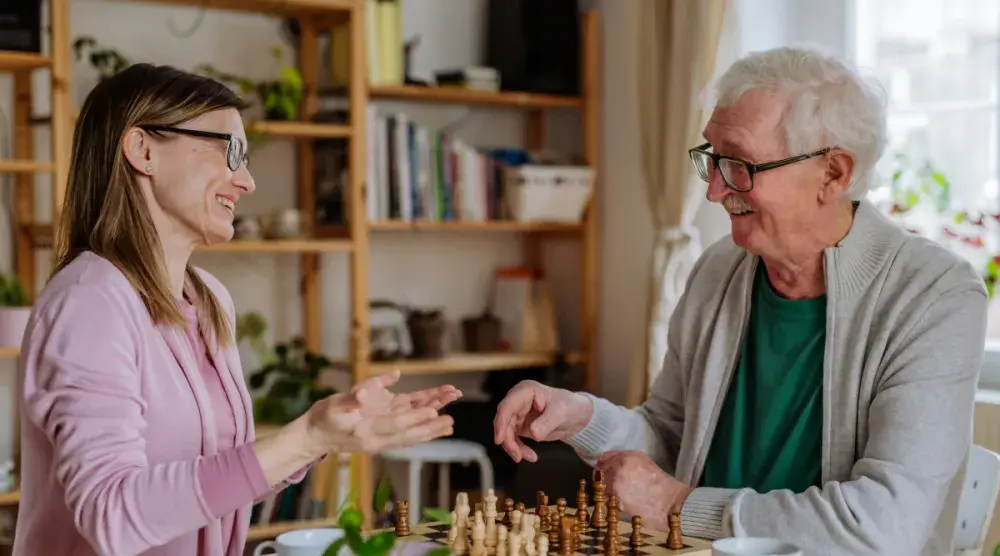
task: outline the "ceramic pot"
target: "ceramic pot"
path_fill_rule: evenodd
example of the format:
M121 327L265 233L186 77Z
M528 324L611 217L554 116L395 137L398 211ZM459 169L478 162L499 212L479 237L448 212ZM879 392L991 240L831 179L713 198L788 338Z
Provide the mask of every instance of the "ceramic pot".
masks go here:
M0 308L0 347L11 348L20 348L24 334L31 312L31 306L27 307L6 307Z

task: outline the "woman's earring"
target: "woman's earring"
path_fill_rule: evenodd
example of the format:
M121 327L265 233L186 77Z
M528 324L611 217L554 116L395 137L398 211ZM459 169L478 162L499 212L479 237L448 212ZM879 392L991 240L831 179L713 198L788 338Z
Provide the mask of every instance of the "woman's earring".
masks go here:
M150 174L151 173L153 168L151 164L147 163L144 168L146 174Z

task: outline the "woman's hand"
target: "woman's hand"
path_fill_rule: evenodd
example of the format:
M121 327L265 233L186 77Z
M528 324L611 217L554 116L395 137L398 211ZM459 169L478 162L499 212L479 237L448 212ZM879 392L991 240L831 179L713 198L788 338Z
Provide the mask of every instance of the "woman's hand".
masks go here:
M307 430L317 449L327 452L374 452L391 448L404 447L453 434L454 420L449 416L438 414L438 410L461 397L462 393L453 386L442 386L405 394L394 394L387 388L399 381L400 373L396 371L389 374L372 377L355 386L350 393L333 395L319 401L310 408L307 419Z

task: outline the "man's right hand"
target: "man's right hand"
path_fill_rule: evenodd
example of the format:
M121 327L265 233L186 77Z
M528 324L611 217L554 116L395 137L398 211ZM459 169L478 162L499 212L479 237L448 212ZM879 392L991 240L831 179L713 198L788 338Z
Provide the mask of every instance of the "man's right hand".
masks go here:
M565 440L582 430L590 421L593 411L592 402L583 395L566 390L553 388L531 380L518 383L499 404L494 423L495 443L502 446L516 463L523 459L532 462L537 462L537 454L520 440L523 436L540 442Z

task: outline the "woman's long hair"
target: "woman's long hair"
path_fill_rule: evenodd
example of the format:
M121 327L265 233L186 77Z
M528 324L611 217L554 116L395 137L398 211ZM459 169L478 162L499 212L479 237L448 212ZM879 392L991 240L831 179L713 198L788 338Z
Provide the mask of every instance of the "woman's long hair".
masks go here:
M188 120L219 109L234 108L242 110L247 105L236 93L217 81L170 67L142 63L134 65L100 82L87 96L75 127L66 196L54 237L54 275L86 250L108 260L123 272L143 301L156 324L184 324L184 317L169 287L161 244L134 169L123 154L123 140L128 129L144 125L176 126ZM232 328L219 302L193 268L187 265L185 290L197 308L202 329L224 346L233 341Z

